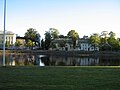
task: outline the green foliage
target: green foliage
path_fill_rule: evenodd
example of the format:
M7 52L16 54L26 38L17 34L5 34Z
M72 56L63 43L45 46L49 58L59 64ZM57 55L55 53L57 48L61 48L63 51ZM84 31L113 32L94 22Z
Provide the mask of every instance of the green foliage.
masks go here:
M109 34L110 36L110 38L115 38L116 34L115 33L111 31Z
M35 39L36 41L36 36L39 34L35 29L31 28L29 28L25 34L24 38L25 36L25 40L27 45L25 46L32 47L34 46Z
M111 31L109 34L107 31L103 31L100 36L99 34L96 34L96 33L90 36L90 41L91 43L96 45L100 45L100 49L103 50L119 50L120 49L119 46L120 48L120 43L119 39L114 38L116 37L116 34L113 32Z
M101 50L109 50L118 51L120 48L120 43L119 39L114 38L116 37L116 34L113 32L112 31L108 33L107 31L103 31L101 34L101 39L100 37L101 41L101 44L100 42L101 48Z
M18 46L22 45L20 41L18 40L16 40L15 45L16 46L20 47Z
M119 40L114 38L116 37L114 36L116 36L114 32L113 34L112 30L109 34L111 36L108 38L108 42L111 46L113 51L114 50L119 50L120 45L119 44Z
M54 28L50 28L49 31L51 35L52 40L53 39L58 38L59 31L58 30Z
M61 47L65 47L66 42L64 40L60 42L59 43L60 48Z
M49 50L48 49L50 48L50 44L52 40L51 37L51 35L49 31L46 31L45 36L45 49Z
M56 46L54 43L53 43L51 43L50 46L52 49L57 47Z
M67 36L70 38L72 38L73 42L73 47L74 49L76 45L76 41L79 37L78 33L74 30L72 30L68 32Z
M38 34L36 30L32 28L29 28L25 34L25 39L27 43L28 40L35 41L36 35Z
M99 45L100 43L100 39L99 34L96 33L90 36L90 42L95 45Z
M107 43L108 36L108 32L106 31L102 31L101 36L103 39L102 38L102 43Z
M47 51L50 47L51 41L55 39L56 38L58 38L59 31L58 30L54 28L50 28L48 32L47 30L45 33L45 49L47 49Z
M45 42L42 38L41 43L41 48L44 49L45 47Z
M9 47L10 46L10 42L8 40L7 42L6 40L5 47Z
M30 49L31 48L33 47L33 42L30 40L28 40L27 45Z

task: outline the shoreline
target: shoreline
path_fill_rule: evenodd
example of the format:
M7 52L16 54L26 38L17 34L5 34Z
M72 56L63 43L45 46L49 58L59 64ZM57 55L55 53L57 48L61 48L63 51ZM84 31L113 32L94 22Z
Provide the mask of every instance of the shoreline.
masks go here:
M120 56L120 52L110 51L74 51L76 50L70 51L61 51L47 50L6 50L5 53L8 54L39 54L43 55L56 56L69 56L74 57L74 56L89 57L112 57L116 56L119 57ZM2 54L2 52L4 51L0 50L0 54Z

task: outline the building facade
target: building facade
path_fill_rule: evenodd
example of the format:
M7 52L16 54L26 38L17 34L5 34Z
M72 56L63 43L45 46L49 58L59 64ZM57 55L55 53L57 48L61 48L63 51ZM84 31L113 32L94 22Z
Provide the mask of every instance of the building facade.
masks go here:
M9 47L9 48L13 48L16 41L16 34L10 31L6 31L5 34L5 44L10 46ZM2 48L4 39L4 36L3 31L0 31L0 48Z
M70 50L73 46L73 42L71 38L57 38L51 42L53 43L51 44L54 44L56 49L63 50Z
M25 41L25 37L16 37L16 41L19 41L20 42L20 46L19 47L15 46L15 49L24 49L25 47L26 42Z
M94 45L90 43L90 40L88 36L84 36L83 38L79 39L80 46L80 50L83 51L99 51L99 46L98 45Z

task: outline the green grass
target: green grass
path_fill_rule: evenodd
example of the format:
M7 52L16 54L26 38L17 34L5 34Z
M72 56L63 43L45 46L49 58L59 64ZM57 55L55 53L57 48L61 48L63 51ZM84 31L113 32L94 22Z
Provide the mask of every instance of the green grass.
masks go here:
M120 67L0 67L0 90L38 90L120 90Z

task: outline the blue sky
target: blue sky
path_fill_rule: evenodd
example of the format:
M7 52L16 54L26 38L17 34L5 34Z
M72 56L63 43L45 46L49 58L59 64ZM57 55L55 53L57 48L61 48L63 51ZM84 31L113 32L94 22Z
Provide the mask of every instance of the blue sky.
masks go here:
M44 37L44 33L50 29L48 28L55 28L59 30L60 34L67 35L68 31L73 30L73 29L77 31L81 37L84 35L90 35L93 33L99 33L99 34L103 31L112 31L116 33L119 38L120 36L120 32L119 34L120 26L120 0L7 0L7 16L6 29L15 33L21 36L24 36L24 33L30 28L34 28L40 33L42 37ZM3 30L3 1L5 0L0 0L0 30Z

